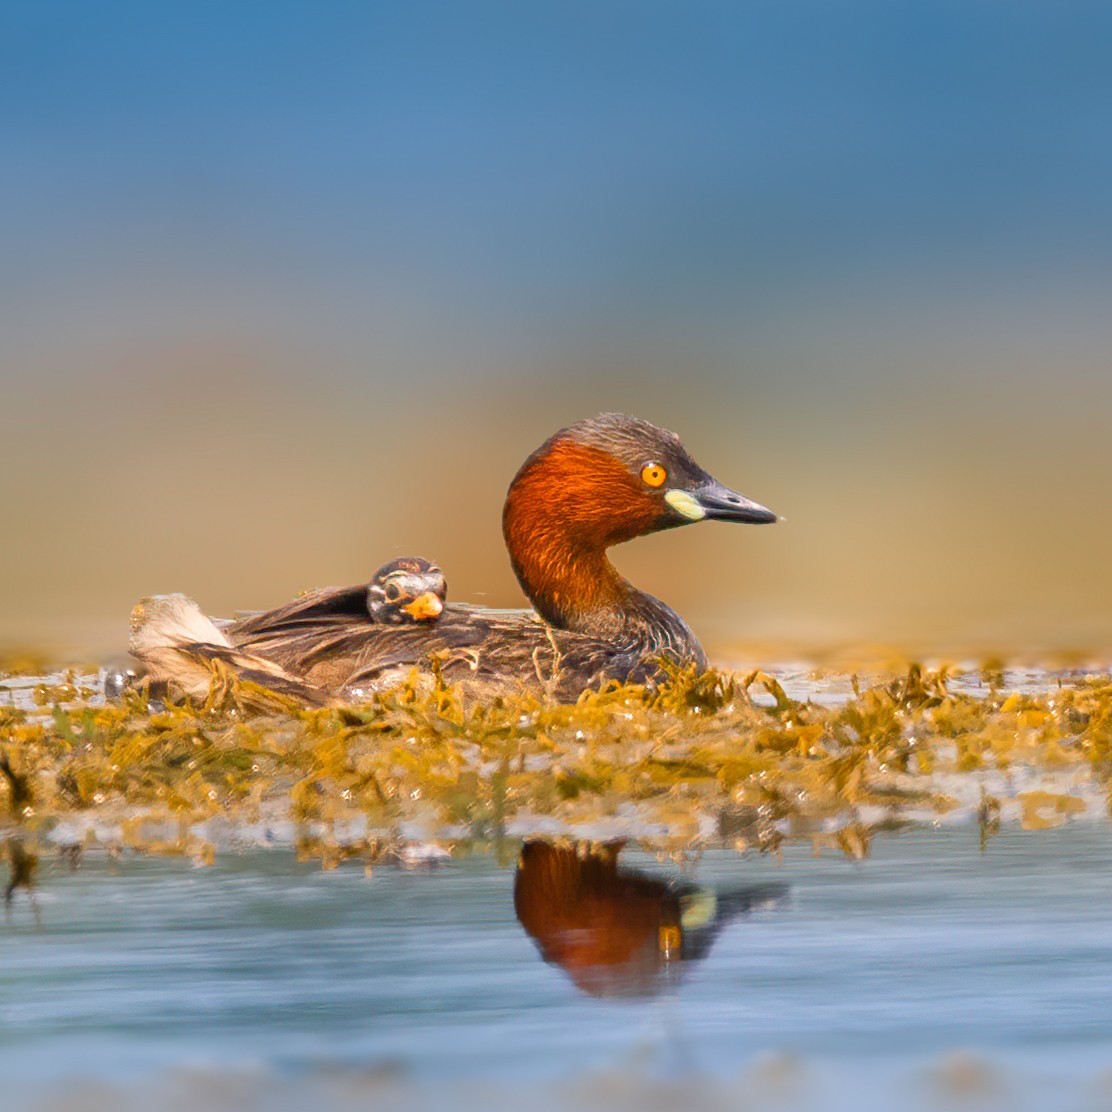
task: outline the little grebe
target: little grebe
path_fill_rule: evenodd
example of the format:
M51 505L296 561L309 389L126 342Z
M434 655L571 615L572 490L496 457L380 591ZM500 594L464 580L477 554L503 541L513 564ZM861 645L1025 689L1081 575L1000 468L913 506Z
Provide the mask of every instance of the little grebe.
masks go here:
M706 519L765 524L778 520L773 512L722 485L696 464L675 435L642 420L618 414L604 414L558 431L524 462L510 486L503 512L503 532L515 574L537 611L495 610L462 604L446 605L438 619L391 627L368 621L364 589L342 588L314 592L292 604L226 625L221 632L236 652L265 660L326 696L355 697L398 684L417 666L427 669L434 659L440 675L479 696L530 689L565 700L607 679L640 683L660 677L658 658L706 668L705 652L686 623L665 604L630 585L607 560L606 549L633 538ZM152 648L160 650L160 678L176 679L157 623L148 618L132 638L132 653L150 667ZM173 645L175 654L186 657L193 650L178 636Z

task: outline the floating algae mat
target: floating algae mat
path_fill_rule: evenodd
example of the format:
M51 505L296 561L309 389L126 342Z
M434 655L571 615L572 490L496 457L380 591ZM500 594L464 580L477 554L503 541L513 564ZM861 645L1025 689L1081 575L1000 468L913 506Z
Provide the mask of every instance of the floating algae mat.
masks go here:
M331 867L351 856L367 864L415 852L439 853L539 834L595 839L640 838L675 853L713 844L744 850L774 850L793 838L863 857L875 832L908 823L976 821L987 838L1005 821L1045 829L1084 814L1105 815L1112 768L1112 680L1105 674L926 669L915 665L889 677L783 671L742 674L678 672L658 691L628 686L587 693L574 705L549 706L530 698L465 704L450 686L428 693L406 686L361 705L308 710L264 689L219 674L204 704L162 705L135 690L112 702L98 695L103 677L73 674L0 677L0 801L27 854L58 846L71 853L92 845L186 855L203 864L226 844L287 844Z

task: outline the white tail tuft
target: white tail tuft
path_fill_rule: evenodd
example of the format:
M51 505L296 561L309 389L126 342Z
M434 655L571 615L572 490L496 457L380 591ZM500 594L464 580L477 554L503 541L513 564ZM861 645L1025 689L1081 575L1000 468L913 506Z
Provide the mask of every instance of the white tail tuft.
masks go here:
M132 655L144 664L152 681L173 680L188 695L203 697L207 691L212 677L212 668L184 649L188 646L201 644L227 649L233 648L227 638L200 609L195 601L181 593L146 597L132 610L129 649Z

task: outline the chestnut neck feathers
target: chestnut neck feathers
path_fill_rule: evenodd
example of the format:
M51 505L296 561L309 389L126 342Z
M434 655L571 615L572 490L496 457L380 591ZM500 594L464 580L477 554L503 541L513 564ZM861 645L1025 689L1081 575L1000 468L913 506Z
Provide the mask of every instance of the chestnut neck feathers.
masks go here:
M701 647L686 623L667 606L631 585L613 566L605 553L610 546L677 524L645 488L638 471L649 461L664 461L670 469L701 473L674 436L643 421L608 413L557 432L524 463L510 486L503 514L503 532L516 576L540 615L553 626L607 640L613 644L705 662Z

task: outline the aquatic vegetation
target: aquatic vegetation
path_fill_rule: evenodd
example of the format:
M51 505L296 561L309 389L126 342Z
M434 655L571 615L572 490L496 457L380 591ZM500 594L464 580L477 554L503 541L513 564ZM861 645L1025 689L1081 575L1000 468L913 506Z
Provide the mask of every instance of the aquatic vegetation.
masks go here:
M218 837L281 835L329 867L354 856L370 869L378 860L397 860L409 843L491 844L543 830L596 838L641 837L675 854L712 841L767 852L789 837L809 837L817 847L864 857L875 830L963 813L989 838L1004 817L1034 830L1061 823L1112 799L1112 680L1106 675L1049 677L1039 690L1009 690L996 668L981 674L911 666L898 675L850 678L851 695L832 703L788 692L780 676L758 671L745 675L674 668L660 688L610 685L563 706L530 696L474 701L440 678L431 691L416 678L363 704L308 708L217 666L205 700L165 706L137 688L106 704L89 677L71 674L23 687L0 710L0 807L19 838L71 847L86 840L211 861Z

